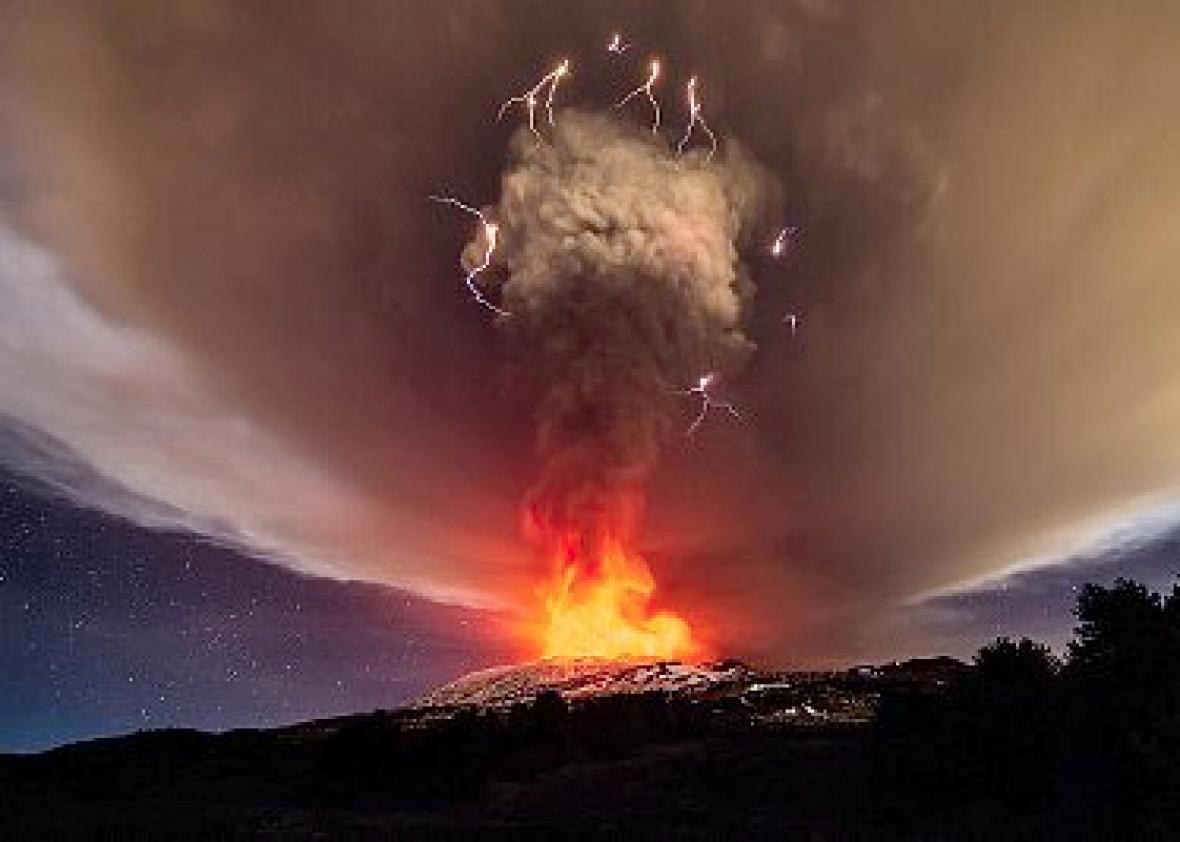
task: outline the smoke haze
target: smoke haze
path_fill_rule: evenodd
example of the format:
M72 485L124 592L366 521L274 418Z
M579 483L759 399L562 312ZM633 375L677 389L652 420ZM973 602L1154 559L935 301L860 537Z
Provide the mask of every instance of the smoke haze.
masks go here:
M803 2L562 3L506 2L302 4L296 9L213 1L38 4L16 0L0 11L0 457L35 481L148 525L190 528L306 573L383 582L446 600L513 606L527 591L532 562L516 535L518 501L534 480L536 438L529 384L497 362L503 343L487 312L468 300L454 258L470 235L467 220L424 200L437 191L496 206L504 231L504 304L515 313L513 361L532 350L561 372L572 358L535 340L570 301L608 313L602 347L625 347L639 326L649 369L597 355L606 371L545 379L542 389L544 455L568 452L569 431L584 424L579 391L622 388L612 410L644 418L622 442L604 425L594 453L652 474L645 548L666 587L738 652L806 662L866 657L925 645L896 613L924 593L963 586L1032 558L1054 557L1103 524L1174 497L1180 472L1180 380L1176 377L1180 196L1180 10L1170 2L887 4ZM683 126L682 83L697 73L710 125L741 145L726 145L713 173L695 160L616 203L615 223L653 236L627 254L653 256L637 275L612 252L629 239L580 235L602 206L534 202L565 163L510 147L513 125L494 123L496 105L565 54L574 60L558 149L624 158L657 148L616 138L616 124L593 116L639 82L649 53L666 59L659 93L674 137ZM713 368L724 370L747 423L710 425L654 467L649 455L666 409L639 400ZM766 182L783 185L783 220L804 232L787 262L751 257L745 270L707 232L732 240L767 207ZM668 295L694 302L670 335L610 312L612 281L652 277L650 315ZM662 227L669 202L679 215L725 207L724 225L683 231ZM593 266L603 300L547 294ZM637 45L621 59L603 50L615 28ZM787 310L802 315L796 337L780 321ZM556 240L514 237L525 224Z

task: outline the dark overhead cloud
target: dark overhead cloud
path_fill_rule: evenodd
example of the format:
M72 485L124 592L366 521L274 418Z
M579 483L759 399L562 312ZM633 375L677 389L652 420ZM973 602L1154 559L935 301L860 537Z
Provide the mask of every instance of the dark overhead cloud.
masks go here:
M466 298L454 259L471 230L424 197L440 191L493 202L513 125L494 123L496 105L564 54L575 62L563 99L593 111L636 84L650 52L664 56L666 119L681 127L680 88L690 72L699 75L706 117L776 174L801 238L786 263L748 254L754 294L741 318L757 349L732 389L749 416L743 425L714 425L672 452L654 479L647 543L658 574L675 596L746 649L802 658L852 657L871 648L914 644L886 620L898 603L1071 547L1092 525L1153 504L1176 486L1180 400L1176 375L1180 194L1180 65L1173 58L1180 14L1169 2L1065 4L626 3L306 3L296 9L197 1L7 5L0 75L0 250L0 377L7 463L82 499L149 523L183 524L307 571L391 583L454 599L521 602L535 567L515 536L515 506L536 468L528 406L499 363L499 343L485 312ZM636 46L621 58L605 53L606 36L622 27ZM780 321L789 309L803 318L795 337Z

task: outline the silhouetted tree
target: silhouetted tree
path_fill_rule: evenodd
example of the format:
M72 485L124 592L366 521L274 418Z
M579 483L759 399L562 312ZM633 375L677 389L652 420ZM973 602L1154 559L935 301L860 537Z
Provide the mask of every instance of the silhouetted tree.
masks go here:
M1075 613L1079 621L1064 670L1070 750L1064 768L1071 796L1093 813L1093 823L1111 832L1125 832L1130 826L1140 833L1156 833L1166 826L1176 827L1177 807L1173 793L1180 782L1180 645L1176 619L1180 610L1174 589L1167 601L1138 582L1119 578L1112 586L1086 585L1079 596Z
M1060 664L1047 646L1027 638L1016 641L1006 637L1001 637L981 648L975 657L976 679L988 686L1020 688L1030 691L1043 690L1054 680L1060 668Z
M1143 584L1120 578L1110 588L1092 584L1085 585L1079 595L1075 612L1079 621L1074 639L1069 645L1068 674L1075 679L1100 683L1119 690L1126 696L1148 697L1143 691L1158 684L1174 669L1174 635L1169 633L1167 615L1176 613L1171 607L1166 613L1161 596L1149 591Z
M1015 641L1002 636L980 649L975 658L975 671L953 696L951 702L957 709L958 725L967 744L965 752L965 771L974 776L970 783L990 793L998 799L1021 810L1039 810L1051 797L1056 744L1054 722L1056 716L1054 686L1060 665L1047 647L1028 638Z

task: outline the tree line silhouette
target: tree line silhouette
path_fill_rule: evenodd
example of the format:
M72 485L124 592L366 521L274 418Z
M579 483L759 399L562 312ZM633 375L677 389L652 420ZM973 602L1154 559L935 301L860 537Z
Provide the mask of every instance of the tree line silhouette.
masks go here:
M1079 593L1075 609L1078 625L1063 657L1055 657L1047 647L1026 638L1016 641L1002 637L982 648L963 679L945 693L900 692L883 697L875 723L871 755L877 770L886 823L902 829L944 827L957 838L1176 838L1180 831L1180 585L1163 596L1134 581L1119 578L1109 587L1089 583Z

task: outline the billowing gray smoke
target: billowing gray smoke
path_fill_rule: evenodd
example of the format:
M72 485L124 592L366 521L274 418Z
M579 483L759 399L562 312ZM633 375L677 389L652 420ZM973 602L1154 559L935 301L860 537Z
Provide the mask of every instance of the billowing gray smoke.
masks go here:
M766 213L775 193L767 173L733 142L710 159L701 151L678 156L660 138L604 114L566 111L544 143L523 128L515 137L499 204L487 212L499 225L500 239L491 268L501 271L502 323L538 396L538 446L544 469L525 506L530 523L543 531L594 541L606 531L626 533L632 526L642 488L670 426L679 390L705 373L733 374L754 347L741 330L742 307L752 290L738 252ZM463 259L470 268L483 258L487 244L480 238L468 245Z
M523 400L488 373L488 312L470 303L451 260L465 221L424 201L441 186L483 201L502 168L494 108L564 55L575 64L560 101L613 100L641 81L648 56L665 57L669 73L656 88L672 137L684 127L684 75L699 73L711 126L733 131L785 184L802 245L763 278L753 309L734 253L765 189L734 150L677 168L649 134L566 113L541 147L522 136L500 206L501 264L486 278L516 315L502 326L542 407L546 490L639 482L671 417L673 441L653 481L644 545L660 561L663 592L727 636L720 649L763 661L819 664L976 648L983 635L938 644L891 621L896 606L928 591L965 586L1009 568L1058 559L1139 512L1174 501L1180 484L1180 283L1180 155L1179 4L1165 1L1072 3L809 0L619 0L604 17L602 0L472 0L460 3L307 0L300 4L123 0L0 1L0 416L0 462L101 508L233 539L303 572L386 583L445 598L525 607L537 577L512 524L516 493L533 480ZM668 396L709 369L739 366L738 305L744 304L760 346L734 384L747 421L707 425L689 449L674 442L691 418L691 400ZM616 27L637 47L621 57L602 49ZM797 335L778 322L788 309L802 316ZM694 295L670 307L667 295L686 282ZM666 340L654 326L668 312L675 329ZM611 466L574 483L580 469Z

